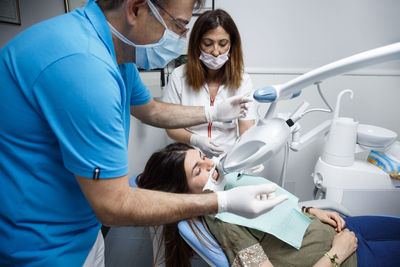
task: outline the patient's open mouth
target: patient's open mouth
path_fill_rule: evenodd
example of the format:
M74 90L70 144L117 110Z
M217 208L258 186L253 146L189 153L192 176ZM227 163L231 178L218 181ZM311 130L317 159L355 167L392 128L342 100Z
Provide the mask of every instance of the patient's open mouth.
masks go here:
M212 178L216 181L218 181L219 177L219 173L217 169L215 169L213 173Z

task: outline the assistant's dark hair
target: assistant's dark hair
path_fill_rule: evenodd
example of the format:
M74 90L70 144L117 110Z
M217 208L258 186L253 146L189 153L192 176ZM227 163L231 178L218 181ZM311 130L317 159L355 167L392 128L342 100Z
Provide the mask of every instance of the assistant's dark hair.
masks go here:
M188 57L186 69L186 82L196 91L200 90L206 81L207 77L207 70L200 60L200 46L203 36L209 31L215 29L220 26L229 34L231 45L229 53L230 54L229 59L220 70L218 74L222 80L222 84L227 85L231 90L235 90L239 88L241 83L244 67L242 48L240 35L236 25L231 16L225 11L221 9L217 9L215 10L208 11L199 16L194 25L190 34L188 49Z

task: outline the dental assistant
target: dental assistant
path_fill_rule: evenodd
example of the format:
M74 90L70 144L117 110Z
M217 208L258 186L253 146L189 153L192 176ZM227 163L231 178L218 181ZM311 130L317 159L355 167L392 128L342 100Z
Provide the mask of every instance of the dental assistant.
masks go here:
M34 25L16 37L0 50L0 258L0 266L104 266L103 240L99 230L101 225L149 225L162 224L204 214L228 211L250 217L256 216L271 209L281 201L274 199L262 201L256 199L257 194L273 192L275 187L248 187L216 194L196 195L172 194L129 187L127 148L129 137L130 114L150 125L167 128L182 127L209 122L230 120L245 115L247 98L230 98L218 107L187 107L156 102L142 83L135 65L148 69L164 67L166 63L181 53L185 41L186 25L190 19L195 4L199 2L194 0L102 0L89 0L85 7Z
M251 96L253 92L253 86L249 75L244 72L244 68L240 34L231 16L222 9L204 12L196 21L190 34L188 52L188 58L186 64L177 68L172 72L169 83L164 92L163 101L170 103L193 106L201 105L218 106L226 99L233 96L247 95ZM176 129L166 129L167 133L172 139L192 145L198 148L209 157L216 156L231 149L237 139L241 135L254 124L256 117L255 104L251 103L247 115L239 119L220 122L211 122L186 128Z

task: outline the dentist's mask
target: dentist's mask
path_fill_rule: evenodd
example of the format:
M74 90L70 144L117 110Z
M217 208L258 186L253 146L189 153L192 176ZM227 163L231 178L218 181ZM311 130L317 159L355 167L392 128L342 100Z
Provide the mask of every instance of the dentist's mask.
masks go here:
M149 0L147 2L150 9L159 22L165 27L164 33L160 40L156 43L147 44L143 45L139 45L135 44L120 33L108 22L111 32L119 39L125 43L132 46L136 48L136 65L147 70L151 69L162 68L166 66L170 61L180 56L187 42L186 38L180 36L174 32L168 29L166 24L158 11L152 2Z

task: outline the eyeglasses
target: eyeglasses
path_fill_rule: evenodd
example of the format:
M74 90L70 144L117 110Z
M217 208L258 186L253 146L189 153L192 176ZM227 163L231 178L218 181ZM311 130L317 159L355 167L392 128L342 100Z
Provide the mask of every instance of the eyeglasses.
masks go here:
M180 21L173 16L158 3L156 2L158 1L152 1L155 6L156 6L168 15L170 18L175 24L177 31L177 32L180 37L184 37L188 32L190 29L181 21Z

